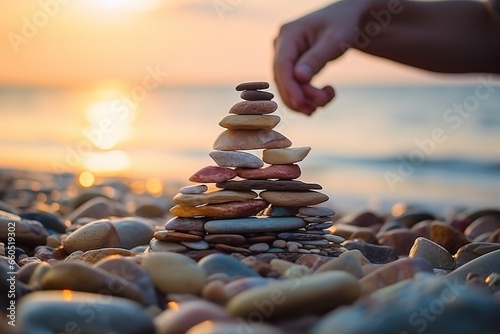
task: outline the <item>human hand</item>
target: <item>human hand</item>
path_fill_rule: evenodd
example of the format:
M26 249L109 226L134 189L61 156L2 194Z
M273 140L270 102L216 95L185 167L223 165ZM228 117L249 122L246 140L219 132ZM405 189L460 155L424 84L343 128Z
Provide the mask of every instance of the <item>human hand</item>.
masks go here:
M355 34L355 27L358 23L361 12L360 0L350 0L337 2L329 6L282 26L274 44L275 48L275 54L273 67L275 80L280 94L285 104L294 110L310 115L319 107L324 106L332 100L335 95L334 89L330 86L320 88L314 87L311 83L312 78L330 61L335 59L342 55L351 45Z

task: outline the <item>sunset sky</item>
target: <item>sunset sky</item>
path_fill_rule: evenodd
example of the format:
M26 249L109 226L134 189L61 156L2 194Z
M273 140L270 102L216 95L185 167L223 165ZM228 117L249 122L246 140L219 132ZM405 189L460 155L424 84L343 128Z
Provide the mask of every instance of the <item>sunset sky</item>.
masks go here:
M169 73L162 84L174 85L209 84L221 84L239 82L243 78L272 80L271 63L273 52L272 44L281 24L299 17L313 10L326 6L331 1L319 0L290 0L284 1L242 0L55 0L23 1L0 0L2 11L0 15L0 61L1 67L0 86L36 86L41 85L74 86L86 85L105 80L116 80L134 82L142 79L150 67ZM354 52L349 53L329 67L318 80L333 83L344 83L417 82L435 80L434 75Z

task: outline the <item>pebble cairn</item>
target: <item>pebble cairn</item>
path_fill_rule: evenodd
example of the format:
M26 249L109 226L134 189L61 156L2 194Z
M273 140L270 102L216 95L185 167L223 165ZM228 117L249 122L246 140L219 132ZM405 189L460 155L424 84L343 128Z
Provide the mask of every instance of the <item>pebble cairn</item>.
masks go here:
M332 209L316 205L328 201L328 196L318 191L322 189L321 185L314 183L306 183L296 179L301 175L300 167L296 164L307 156L311 147L291 148L292 142L280 133L272 129L280 122L279 116L273 114L278 107L273 94L264 90L270 87L267 82L247 82L235 86L243 101L235 104L229 111L230 115L221 120L219 125L227 129L219 135L213 146L214 151L209 154L218 166L206 166L191 176L189 180L198 184L182 188L173 200L176 205L169 212L175 216L166 223L164 231L157 231L150 245L152 251L172 251L182 253L200 252L198 256L213 252L239 253L245 255L264 253L312 253L327 256L338 256L341 252L342 237L331 234L328 228L332 226L332 218L335 213ZM262 159L251 153L247 150L262 150Z

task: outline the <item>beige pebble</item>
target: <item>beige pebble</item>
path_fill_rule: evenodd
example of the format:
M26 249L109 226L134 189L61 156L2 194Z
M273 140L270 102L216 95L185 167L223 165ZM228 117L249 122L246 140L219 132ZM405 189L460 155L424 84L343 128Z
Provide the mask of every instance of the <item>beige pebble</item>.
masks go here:
M277 148L265 149L263 152L263 161L269 164L292 164L303 160L307 156L311 149L311 147L295 147L293 148Z

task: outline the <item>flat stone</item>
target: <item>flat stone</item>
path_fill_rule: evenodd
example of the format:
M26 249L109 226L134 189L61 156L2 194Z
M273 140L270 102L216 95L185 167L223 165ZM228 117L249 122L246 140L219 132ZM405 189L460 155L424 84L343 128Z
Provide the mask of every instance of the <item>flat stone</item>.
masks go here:
M161 252L156 253L149 253L142 258L141 265L150 276L158 289L165 293L183 293L196 295L200 295L203 287L205 285L207 276L202 268L193 260L185 255L175 253Z
M63 290L65 289L86 292L97 293L105 293L109 295L126 298L141 303L144 301L140 288L133 283L112 274L104 270L81 261L65 261L54 264L41 278L41 290Z
M298 178L301 174L300 166L293 164L288 165L272 165L268 167L255 169L243 168L237 168L236 171L238 176L242 178L251 179L257 179L261 180L272 179L289 180Z
M200 194L205 192L208 190L208 186L204 185L205 184L202 184L198 185L194 185L182 187L179 191L180 193L185 194Z
M273 205L286 206L305 206L318 204L326 201L330 198L325 194L313 191L271 191L267 190L260 193L259 196L264 199L269 203Z
M155 238L154 238L150 241L149 246L151 251L154 252L170 252L181 253L186 251L187 249L185 246L177 242L161 241Z
M466 278L469 273L475 273L481 277L486 277L493 273L500 273L500 250L494 250L496 251L489 252L466 263L460 267L451 272L447 277L458 280L460 282L465 282Z
M269 148L264 150L262 155L263 161L269 164L292 164L303 160L307 156L311 149L311 147L295 147L293 148Z
M202 240L202 237L195 235L173 231L168 231L164 230L166 231L157 231L154 233L154 237L159 240L162 241L194 241L194 242Z
M327 229L333 226L333 222L329 221L327 221L327 222L315 224L309 224L306 228L306 230L320 230ZM303 218L306 222L307 217Z
M277 237L284 240L289 241L298 240L296 241L309 240L319 240L323 239L323 235L316 234L296 233L285 232L284 233L280 233Z
M322 236L325 239L336 244L340 244L344 242L345 240L346 239L342 237L337 235L330 234L326 234Z
M226 320L230 320L224 308L219 305L203 300L188 300L178 303L178 309L167 309L155 318L155 324L157 329L156 334L185 334L188 330L196 325L205 321Z
M318 217L311 217L307 216L302 218L309 223L319 224L320 223L331 222L332 216Z
M224 181L229 180L237 176L237 173L232 169L224 167L216 166L206 166L199 170L188 179L192 182L209 183L220 182Z
M51 234L53 234L49 232L52 231L59 233L65 233L67 227L62 217L55 213L40 212L32 211L26 211L28 212L23 212L18 215L22 218L33 221L37 221L42 224L45 229Z
M279 132L272 130L259 129L261 130L226 130L219 135L213 145L213 149L226 151L241 150L248 150L268 148L285 148L292 145L291 141Z
M65 291L40 291L34 292L22 298L18 307L17 322L20 333L69 333L77 329L82 333L104 334L109 333L133 334L138 333L150 334L155 333L155 328L152 315L139 304L132 301L107 295L104 303L102 295L98 294L64 290ZM87 316L82 316L84 310L88 310Z
M252 245L248 248L248 249L253 252L264 252L268 250L270 248L268 244L266 243L256 243Z
M329 217L335 215L335 211L332 209L328 207L323 207L316 206L312 207L301 207L299 210L299 214L304 216L317 217Z
M278 104L274 101L243 101L237 103L230 108L229 112L230 114L245 115L261 115L268 114L272 113L277 110Z
M71 253L78 250L85 251L93 249L106 248L121 247L121 241L118 232L113 223L106 219L105 219L92 222L83 226L72 233L63 241L63 247L66 252Z
M448 251L438 244L430 240L425 238L420 237L415 240L414 244L410 250L409 255L410 258L420 257L426 259L432 266L434 268L449 270L453 269L455 265L455 261L451 254Z
M210 246L206 241L202 240L198 241L190 241L192 242L186 241L182 241L181 244L191 249L198 250L206 250L210 248Z
M214 220L208 221L205 226L206 231L209 233L246 233L269 232L282 231L301 228L306 225L302 218L296 217L283 217L259 218L249 217L249 218Z
M292 217L298 215L299 207L290 207L280 206L270 205L269 207L265 209L262 213L263 216L278 217Z
M216 186L228 190L264 190L284 192L304 192L313 189L323 189L319 184L311 183L307 183L297 180L244 180L240 181L230 180L228 181L220 182L216 183ZM280 206L278 203L274 205ZM302 206L298 204L294 206ZM282 205L285 206L292 206L290 205Z
M206 205L197 207L189 206L182 206L176 205L170 209L170 214L181 217L196 217L201 216L213 218L230 218L251 216L256 214L269 205L265 200L255 199L254 200L250 200L238 202L231 202L227 203Z
M266 91L252 90L246 90L241 92L240 97L245 100L250 101L251 101L272 100L274 98L274 94L271 93Z
M208 192L201 194L183 194L179 193L173 197L173 201L175 204L187 206L195 206L205 204L217 204L238 201L243 201L253 199L257 197L257 193L250 191L241 191L221 190L216 191Z
M268 82L262 81L255 81L251 82L245 82L238 84L235 88L236 91L252 90L267 89L270 87Z
M228 115L222 119L219 123L220 126L229 129L238 130L236 129L251 130L266 129L270 130L277 126L280 121L280 117L275 115Z
M224 244L232 246L241 246L246 243L245 242L245 238L241 235L237 234L207 234L203 239L207 242L218 244Z
M128 215L124 204L102 197L94 197L81 205L65 217L68 221L75 222L79 218L88 217L86 218L103 219L108 218L112 216L117 217L123 217Z
M247 152L231 151L213 151L208 154L214 161L218 166L225 167L232 167L255 168L259 168L265 165L259 157Z
M226 253L233 254L233 253L237 253L246 255L250 255L251 253L251 251L246 248L242 247L232 246L224 244L217 244L216 243L215 248Z
M174 217L168 221L165 225L165 230L173 230L183 232L197 231L201 232L205 232L204 225L208 219L204 218L180 217Z
M231 278L238 277L261 277L256 272L240 261L233 257L225 254L213 254L205 257L201 259L198 263L200 267L204 270L207 276L219 273L225 274Z
M261 287L257 287L243 292L231 299L227 305L227 310L229 314L235 317L246 317L260 311L259 306L269 301L270 296L275 295L276 291L280 291L281 300L287 300L283 303L274 303L274 312L267 313L265 319L272 319L295 316L302 313L305 309L309 313L323 313L334 309L339 306L349 304L356 300L360 294L360 285L355 277L347 273L340 271L322 273L317 275L282 281Z
M126 217L122 218L112 219L111 222L115 228L118 234L120 241L120 246L127 249L131 249L137 246L146 245L148 244L154 233L153 223L145 218L135 217Z
M246 243L250 244L261 243L271 243L275 241L276 240L276 236L272 235L259 235L257 236L252 236L246 237Z

